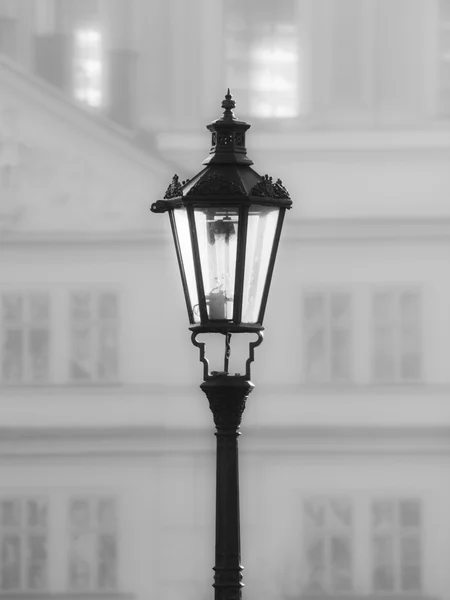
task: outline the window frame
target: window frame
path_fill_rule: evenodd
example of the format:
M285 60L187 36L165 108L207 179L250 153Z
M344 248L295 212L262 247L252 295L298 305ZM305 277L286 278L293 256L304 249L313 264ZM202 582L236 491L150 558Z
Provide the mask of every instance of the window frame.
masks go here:
M406 496L405 495L392 497L382 496L376 496L371 498L368 506L371 522L370 531L370 586L373 593L388 596L392 594L423 594L424 590L424 574L425 570L424 557L424 501L418 496ZM375 557L375 538L379 535L376 530L373 520L373 512L375 503L386 502L394 505L394 525L386 532L393 540L393 560L394 588L391 590L376 590L374 579ZM401 541L405 537L400 522L400 506L402 502L411 502L413 501L418 504L420 521L417 528L414 528L414 536L419 539L420 557L419 569L420 573L420 585L419 589L413 590L406 590L402 589L401 575L402 564L401 549ZM412 533L410 531L407 537L411 537Z
M53 315L53 300L51 292L47 289L43 289L39 287L20 287L15 288L5 287L0 288L0 386L16 387L21 386L44 386L52 383L52 377L53 341L52 337ZM22 374L19 380L15 381L7 381L3 374L4 348L7 330L19 330L23 336L23 343L21 357ZM32 371L30 360L30 332L37 329L47 331L48 335L48 366L46 377L42 380L33 380L31 375ZM3 302L3 297L10 295L20 297L22 304L22 315L19 323L15 326L9 325L3 320L2 306ZM34 326L30 318L30 299L34 296L44 297L46 302L47 314L45 326L35 324Z
M104 111L107 107L107 96L106 47L105 33L100 20L90 19L88 20L77 20L73 25L73 29L71 34L72 45L70 79L72 96L74 100L89 110L96 112ZM100 65L99 86L100 98L98 104L92 104L85 98L80 98L77 94L78 89L77 85L76 70L78 58L77 53L81 51L77 44L77 35L82 31L94 31L98 33L99 37L99 59ZM89 88L84 88L85 94Z
M118 516L119 504L118 499L115 495L101 494L88 494L78 493L68 496L67 512L68 532L69 533L67 548L67 590L72 593L84 594L95 593L117 593L120 589L120 556L119 537ZM72 585L71 574L71 565L74 541L74 537L77 533L77 529L71 522L71 512L72 504L77 501L87 502L89 509L89 516L90 520L89 527L84 531L78 530L79 534L87 533L95 536L95 550L93 563L89 565L90 571L94 576L94 581L91 581L89 587L85 588L78 588ZM99 536L104 532L97 517L94 524L92 524L92 515L98 515L98 508L101 501L113 502L115 516L114 526L106 532L114 536L116 552L115 561L115 585L111 587L100 587L99 582L99 571L100 559Z
M417 284L410 285L391 285L377 286L372 288L370 298L371 340L371 375L372 383L376 385L415 385L424 383L424 302L423 289ZM393 344L394 374L392 378L377 378L376 373L377 350L376 348L376 333L377 327L375 313L375 297L379 294L386 294L392 297L394 303ZM413 294L417 296L419 316L416 322L417 326L419 364L420 372L416 378L409 379L401 376L401 362L402 358L401 337L401 333L403 318L400 311L400 301L402 294Z
M302 370L304 383L310 385L341 385L352 384L354 381L354 348L355 342L354 338L355 334L354 327L354 295L351 289L347 287L343 288L339 287L308 287L303 290L301 300L301 313L303 334L302 335ZM307 364L308 362L308 331L312 329L308 324L305 313L305 304L307 297L313 295L319 295L323 298L325 307L325 322L321 328L324 332L325 344L325 369L326 373L324 379L315 379L308 376ZM332 372L332 338L333 332L337 329L341 331L342 327L337 327L333 323L331 306L333 296L338 296L341 295L346 296L349 303L348 324L346 329L349 335L348 367L348 378L333 377Z
M322 593L336 595L337 597L349 594L353 594L355 590L355 533L356 529L355 524L355 504L351 496L339 495L325 495L321 494L304 497L302 503L302 516L304 527L303 552L303 563L309 567L307 556L308 552L308 544L312 536L308 529L307 523L308 519L305 512L305 507L308 502L321 502L325 504L325 525L322 533L319 537L324 540L324 544L325 550L324 555L325 589L312 592L307 590L308 581L304 580L302 591L308 593ZM344 501L349 504L350 512L350 523L349 527L345 529L345 534L349 541L350 553L350 567L349 572L350 582L350 586L348 590L336 590L332 588L332 571L331 550L332 538L339 533L342 534L343 530L334 527L329 527L326 522L332 501Z
M290 116L262 116L253 114L250 109L250 103L252 91L249 85L242 89L237 87L233 81L229 81L231 92L235 95L239 110L239 114L244 118L249 119L258 129L269 130L276 128L277 131L290 131L300 123L308 119L310 115L309 104L311 87L309 66L308 62L310 53L310 40L308 34L310 27L311 10L310 6L311 0L292 0L293 8L295 12L295 22L297 29L297 76L298 77L296 115ZM226 18L228 9L225 0L222 0L221 15L221 51L223 79L230 80L228 71L230 60L227 55L227 25ZM247 57L239 62L246 67L246 79L249 80L250 64L250 58L247 52ZM248 42L250 38L247 32L246 38ZM303 36L304 44L299 43ZM260 4L257 0L254 4ZM247 2L241 2L242 6Z
M95 287L81 284L68 290L67 295L68 329L68 354L67 375L69 384L77 386L106 386L117 385L121 383L121 343L122 339L121 320L121 310L122 300L120 290L115 287ZM94 320L91 315L88 320L90 337L94 342L90 341L91 347L90 370L91 375L89 379L77 379L72 376L72 363L74 360L74 322L72 312L72 297L77 294L88 294L90 298L90 311L92 311L92 300L95 300L94 307L96 312ZM99 334L99 325L101 320L98 315L99 298L103 294L111 294L115 297L117 313L115 319L116 349L117 370L114 377L110 379L103 379L98 376L96 372L96 363L98 362L100 345L98 340Z
M450 14L448 21L443 21L441 11L441 2L446 0L435 0L434 9L433 30L436 37L435 48L435 63L433 71L435 72L435 86L434 109L435 116L440 122L445 121L450 121ZM441 36L447 33L449 40L448 56L446 60L443 57L443 53L440 47L441 43ZM447 62L447 66L449 78L448 84L443 83L441 69L444 62ZM448 97L449 105L446 111L442 111L442 95L446 90Z
M10 495L0 496L0 507L3 502L18 502L20 507L20 524L16 527L8 527L6 535L4 527L0 522L0 545L2 545L3 538L13 532L20 538L20 583L19 587L9 588L3 588L1 572L3 567L2 562L2 558L0 555L0 595L11 593L31 593L36 594L48 592L50 588L50 567L49 560L50 554L49 549L50 539L50 505L49 498L40 494L36 495ZM31 501L40 501L45 503L47 513L46 518L46 524L41 529L40 534L45 536L47 550L44 570L45 576L45 586L41 588L32 588L27 585L27 569L29 565L27 547L27 543L38 527L31 527L26 523L27 513L27 503Z

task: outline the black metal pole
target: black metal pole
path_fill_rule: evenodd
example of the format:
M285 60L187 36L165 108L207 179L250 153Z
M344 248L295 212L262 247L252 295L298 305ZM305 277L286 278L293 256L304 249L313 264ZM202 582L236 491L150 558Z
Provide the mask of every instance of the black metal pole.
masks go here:
M217 451L216 478L216 536L214 578L215 600L240 600L242 596L242 573L240 539L238 446L239 427L247 398L255 385L241 376L220 375L207 380L200 386L208 398L216 427Z

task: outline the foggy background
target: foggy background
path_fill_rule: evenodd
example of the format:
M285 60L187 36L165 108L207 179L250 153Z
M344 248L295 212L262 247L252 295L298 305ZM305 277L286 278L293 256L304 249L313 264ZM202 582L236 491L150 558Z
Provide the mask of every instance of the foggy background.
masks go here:
M282 180L295 204L286 216L265 319L265 341L257 350L251 376L256 385L244 414L240 444L243 591L245 599L407 598L450 600L450 368L450 133L450 0L0 0L0 598L74 598L193 600L211 598L214 557L215 445L212 416L200 388L202 369L197 348L191 346L187 314L167 216L150 214L149 205L162 197L176 172L182 181L200 171L211 146L206 125L222 115L221 103L229 86L236 102L235 115L251 124L246 145L256 171Z

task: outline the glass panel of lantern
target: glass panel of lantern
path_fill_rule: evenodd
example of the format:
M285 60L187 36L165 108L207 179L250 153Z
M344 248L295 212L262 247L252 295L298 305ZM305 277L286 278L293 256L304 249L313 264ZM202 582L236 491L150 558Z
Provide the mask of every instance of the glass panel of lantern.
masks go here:
M250 324L259 322L261 306L272 253L279 217L279 207L251 205L249 209L247 233L242 310L242 322Z
M186 301L191 322L196 323L200 323L200 317L199 306L194 264L191 241L190 229L186 207L174 210L170 214L173 219L172 224L174 231L175 244L178 241L177 249L178 259L180 263L182 277L184 272L186 289Z
M194 213L197 235L203 283L208 316L210 320L231 320L233 316L237 247L239 212L239 207L221 207L214 208L194 208Z

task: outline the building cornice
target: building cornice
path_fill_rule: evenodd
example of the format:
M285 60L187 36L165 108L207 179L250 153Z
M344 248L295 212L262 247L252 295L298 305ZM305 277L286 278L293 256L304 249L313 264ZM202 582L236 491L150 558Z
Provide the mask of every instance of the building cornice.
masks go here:
M345 243L362 243L388 241L399 243L419 242L434 243L450 242L450 216L437 217L409 218L396 217L374 218L343 218L339 219L297 218L287 219L283 233L283 240L305 243L335 242L340 244ZM66 246L75 245L107 245L112 244L132 246L173 243L166 229L151 229L149 220L149 230L84 232L80 231L62 231L56 232L34 231L2 231L0 237L0 246L18 246L37 245L41 247L57 244Z
M431 121L407 128L361 129L356 130L351 128L318 130L309 130L305 128L292 128L288 131L262 131L256 123L252 137L252 147L260 153L269 152L296 153L306 157L310 155L316 159L321 155L338 154L346 157L350 155L358 159L378 153L400 153L409 155L440 152L450 153L450 123ZM164 153L175 151L180 152L199 152L205 148L205 135L192 131L168 131L159 133L157 137L160 150Z
M197 383L173 384L164 383L148 384L123 384L119 383L105 384L70 384L39 385L33 384L0 385L0 397L3 403L9 399L19 402L23 399L36 398L40 396L47 398L55 397L60 398L71 397L81 398L102 397L121 399L128 401L134 397L138 398L142 397L150 399L152 396L160 398L162 394L166 397L184 397L199 393ZM322 396L326 397L343 396L381 396L400 397L411 396L424 398L445 396L450 398L450 383L420 383L414 384L404 383L394 384L332 383L328 384L270 383L265 383L257 385L258 395L264 397L275 394L280 397L293 397L297 396L302 398Z
M86 458L124 460L144 458L149 455L166 456L177 454L211 452L214 447L213 424L209 427L198 429L154 427L46 427L0 428L0 459L32 460L37 459L81 459ZM290 453L328 455L340 454L362 456L410 455L423 456L449 455L450 451L450 427L429 427L423 426L403 427L339 426L303 426L265 427L245 426L245 418L242 428L241 446L244 453Z

